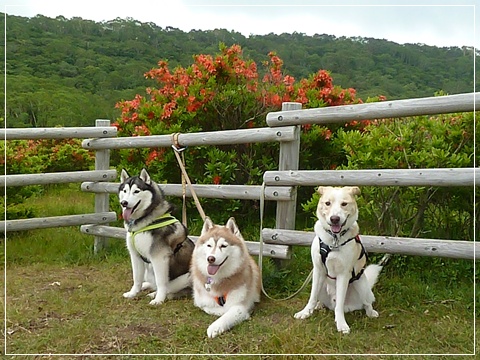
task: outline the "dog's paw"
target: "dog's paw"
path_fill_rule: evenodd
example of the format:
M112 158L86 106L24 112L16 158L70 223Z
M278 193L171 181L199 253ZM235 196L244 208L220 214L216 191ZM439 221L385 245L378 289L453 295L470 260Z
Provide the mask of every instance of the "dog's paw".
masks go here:
M348 334L350 333L350 329L347 323L340 323L342 324L337 324L337 328L338 332L342 332L344 334Z
M294 318L299 319L305 319L311 316L313 312L314 311L306 310L305 309L301 311L296 313L294 316Z
M372 304L365 304L364 307L367 317L374 318L378 317L379 316L378 312L374 310Z
M155 296L155 298L148 303L151 305L159 305L163 304L166 298L166 296Z
M135 297L138 293L139 292L132 291L128 291L130 292L125 292L123 295L124 298L128 298L130 299Z
M218 325L214 323L210 325L207 330L207 336L210 338L214 338L219 335L225 332L228 329L225 329L221 326Z
M156 297L156 291L152 292L146 295L149 297L153 299Z

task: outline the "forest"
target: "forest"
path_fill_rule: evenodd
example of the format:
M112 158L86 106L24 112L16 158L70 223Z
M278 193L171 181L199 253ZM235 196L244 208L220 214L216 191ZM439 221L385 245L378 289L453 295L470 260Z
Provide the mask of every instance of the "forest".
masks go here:
M6 30L6 127L93 126L95 119L102 118L114 121L121 115L114 105L120 101L131 99L137 94L144 95L147 87L152 85L152 80L143 76L162 60L166 60L171 68L192 64L194 55L203 54L212 55L218 52L220 44L230 46L237 44L242 48L244 57L253 60L257 65L260 76L269 70L261 67L269 60L268 54L274 52L284 61L283 72L298 80L307 78L321 69L328 71L338 86L356 89L358 98L366 100L370 97L383 96L389 100L433 96L438 90L450 94L472 92L474 88L474 61L479 64L473 48L463 47L440 48L423 44L399 44L383 39L352 37L337 37L325 34L310 36L300 33L244 36L240 33L223 29L182 31L168 26L163 28L151 23L143 23L130 18L96 22L76 17L69 19L63 17L51 18L40 15L30 18L9 15L0 17L1 28ZM5 107L5 96L1 96L1 108Z

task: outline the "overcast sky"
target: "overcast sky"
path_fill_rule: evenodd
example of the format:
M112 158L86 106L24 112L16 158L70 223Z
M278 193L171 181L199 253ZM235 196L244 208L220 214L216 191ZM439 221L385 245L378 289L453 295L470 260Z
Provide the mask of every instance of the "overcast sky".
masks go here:
M480 3L476 0L382 0L301 0L297 1L273 0L249 0L243 1L229 0L92 0L71 1L61 0L0 0L1 10L8 14L32 17L39 14L53 18L62 14L65 18L79 17L99 22L128 17L144 22L152 22L164 28L170 26L183 30L187 32L193 29L202 30L212 30L216 28L222 28L239 32L246 36L273 33L277 34L299 32L307 35L322 34L351 37L356 36L384 39L399 43L420 43L436 46L473 46L480 47L479 25L475 28L480 16Z

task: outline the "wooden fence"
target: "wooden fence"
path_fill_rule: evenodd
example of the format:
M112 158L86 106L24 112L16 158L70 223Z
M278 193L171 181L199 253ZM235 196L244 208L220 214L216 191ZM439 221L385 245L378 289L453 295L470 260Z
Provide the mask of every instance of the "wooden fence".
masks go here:
M6 140L37 139L54 139L83 138L93 136L98 138L117 137L117 129L114 127L100 125L110 122L107 120L97 120L98 127L43 128L5 129L0 130L1 137ZM0 177L0 187L6 187L65 183L89 181L96 181L94 182L113 180L117 177L115 170L94 170L92 171L82 171L55 173L31 174L7 175ZM107 211L96 211L90 214L69 215L63 216L13 220L4 221L0 222L0 228L4 228L6 232L65 226L77 226L90 223L97 224L109 223L116 220L117 217L115 212Z
M301 110L301 103L284 103L280 112L272 112L267 115L268 128L180 134L179 143L184 146L217 145L280 141L279 171L268 171L264 174L265 190L265 199L277 201L276 229L262 229L262 238L265 242L263 255L288 260L292 245L309 246L314 236L311 232L295 231L296 197L296 187L325 185L427 186L478 186L477 168L443 169L397 169L333 171L329 170L307 171L298 170L300 138L299 126L303 124L319 124L344 123L354 120L360 120L475 111L480 104L480 93L393 101ZM23 230L43 227L81 225L81 231L95 236L95 249L99 250L105 237L125 238L125 229L103 225L115 220L115 212L108 212L108 196L117 192L119 184L111 181L117 177L116 171L109 169L109 149L130 148L171 147L171 135L116 138L116 128L108 126L108 120L97 120L96 128L10 129L3 130L6 140L16 139L88 137L81 145L96 152L96 171L86 172L25 175L9 175L0 180L0 186L22 186L26 185L67 182L82 182L81 190L96 193L95 214L88 214L51 218L6 221L3 225L7 231ZM362 238L368 251L375 252L472 259L480 259L480 247L473 241L426 239L363 235ZM260 199L262 186L256 185L194 185L197 194L201 197L228 199ZM181 196L182 186L177 184L162 185L166 195ZM247 242L251 254L258 254L259 247L257 242Z

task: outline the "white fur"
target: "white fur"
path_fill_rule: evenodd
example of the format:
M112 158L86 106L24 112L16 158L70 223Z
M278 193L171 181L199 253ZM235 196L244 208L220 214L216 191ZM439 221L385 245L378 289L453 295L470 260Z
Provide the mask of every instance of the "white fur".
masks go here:
M191 275L193 284L194 304L209 314L220 317L208 327L207 332L208 337L213 338L230 329L237 324L250 318L250 314L254 307L254 303L260 301L260 278L258 266L249 255L243 239L234 220L230 218L226 225L222 227L214 225L208 217L203 227L201 236L197 242L192 257ZM206 271L209 264L208 258L213 256L215 261L210 263L216 265L222 264L213 276ZM221 307L214 298L226 295L226 303ZM208 277L212 282L209 292L205 287Z
M359 234L359 229L357 224L358 210L354 196L360 193L359 187L346 187L340 188L322 187L318 189L322 195L318 204L317 213L318 219L314 227L316 235L311 245L311 256L313 264L313 273L311 294L308 302L304 309L293 316L298 319L305 319L312 315L314 310L323 306L335 311L335 320L338 332L349 333L350 329L345 319L344 313L356 310L365 309L367 317L378 317L378 313L373 309L372 305L375 299L372 289L383 266L378 265L370 265L366 267L362 276L357 280L349 284L353 268L358 264L359 250L360 245L353 240L339 247L338 251L331 251L327 257L326 264L329 276L336 278L336 280L329 278L321 259L319 238L331 248L334 244L334 238L328 231L332 232L335 227L332 223L332 216L340 218L338 223L343 225L341 230L348 230L342 237L340 230L337 235L339 244Z

